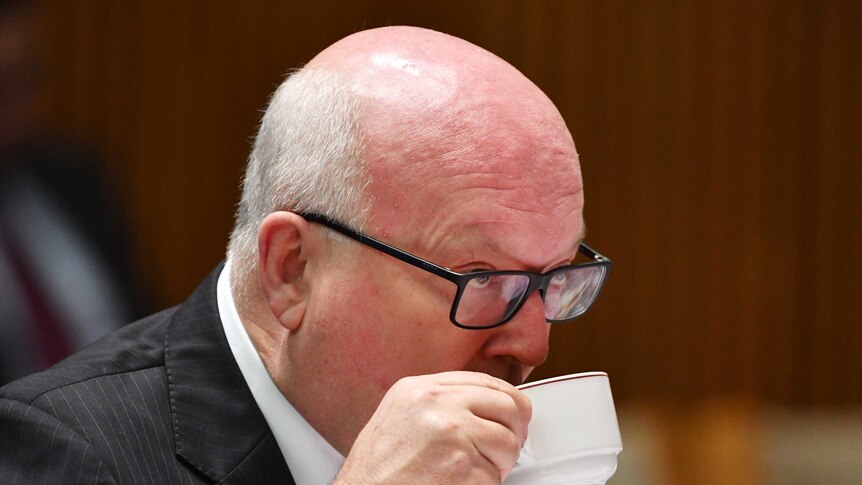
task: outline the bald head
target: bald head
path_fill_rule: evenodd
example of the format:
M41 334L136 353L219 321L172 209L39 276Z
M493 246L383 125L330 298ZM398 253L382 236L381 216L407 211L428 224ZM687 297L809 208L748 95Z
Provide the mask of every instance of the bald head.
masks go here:
M351 225L376 229L382 234L411 234L416 241L446 228L427 221L455 209L491 213L484 202L492 200L514 212L541 213L549 209L549 219L531 218L532 231L548 232L558 220L583 207L582 184L575 146L560 113L542 91L516 69L495 55L461 39L427 29L399 26L357 32L328 47L280 86L264 116L249 163L230 249L236 272L248 275L249 285L256 285L257 229L264 217L275 210L309 211L322 213ZM486 223L503 223L511 219L497 211ZM455 191L477 196L465 201L448 196ZM409 226L410 221L423 221L423 232ZM575 236L582 237L582 224Z
M408 132L423 127L438 129L461 129L464 119L504 115L501 104L509 107L506 111L517 111L519 119L538 124L553 124L566 131L558 112L548 98L530 81L512 66L495 55L459 38L421 28L401 26L363 31L344 38L320 53L305 67L331 69L342 74L348 80L351 90L363 100L362 107L367 116L364 120L372 135L384 130L390 135L394 132Z
M461 39L426 29L401 26L362 31L345 38L318 54L305 69L326 69L340 73L358 99L368 172L371 178L377 223L386 226L387 214L397 207L402 212L414 210L409 200L400 200L399 194L427 187L429 179L451 180L461 174L484 174L498 176L503 184L536 174L540 170L571 176L571 185L560 190L579 192L581 181L574 144L560 114L543 92L515 68L495 55ZM425 204L440 195L439 191L413 201ZM525 197L539 203L545 197L533 191Z
M513 214L547 214L526 221L531 230L547 234L559 220L583 209L581 176L575 146L559 111L541 90L515 68L492 53L456 37L421 28L400 26L361 31L332 44L281 85L265 113L249 164L230 251L238 272L247 274L254 286L257 228L265 216L275 210L308 211L321 213L355 226L375 229L378 233L394 235L407 242L430 241L450 228L436 219L455 210L485 214L483 224L511 223ZM576 237L583 237L583 224L578 224ZM466 196L466 200L449 196L455 192ZM421 221L422 231L414 226Z
M381 28L359 32L341 40L323 51L308 64L308 68L322 67L336 70L345 74L355 92L374 102L403 107L410 105L418 109L428 109L450 102L464 85L492 73L501 74L506 73L509 77L522 79L525 84L530 84L524 77L500 58L466 41L441 33L425 29L404 26Z

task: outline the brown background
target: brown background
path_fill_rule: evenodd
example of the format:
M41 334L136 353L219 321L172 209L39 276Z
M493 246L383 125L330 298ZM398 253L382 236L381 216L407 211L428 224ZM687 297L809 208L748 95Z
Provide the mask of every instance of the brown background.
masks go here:
M403 23L429 27L465 38L502 56L535 81L558 105L577 141L587 186L588 241L616 261L609 283L592 313L576 323L554 329L552 356L537 376L596 369L609 371L618 404L644 400L674 406L716 399L741 399L799 408L858 408L862 403L862 275L860 222L862 163L862 56L859 51L862 7L853 1L609 2L418 1L359 2L55 1L42 3L48 100L44 118L49 128L89 142L111 161L106 169L128 208L137 269L162 306L177 304L223 256L242 169L261 109L287 69L300 65L336 39L362 28Z

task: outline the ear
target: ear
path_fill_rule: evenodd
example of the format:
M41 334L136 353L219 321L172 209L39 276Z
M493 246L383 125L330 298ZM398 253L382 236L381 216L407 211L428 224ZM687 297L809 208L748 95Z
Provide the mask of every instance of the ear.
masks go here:
M296 330L302 322L305 313L307 292L309 284L306 266L312 244L308 222L300 216L289 212L280 211L268 215L261 224L258 236L258 249L259 259L258 266L260 282L272 313L287 330Z

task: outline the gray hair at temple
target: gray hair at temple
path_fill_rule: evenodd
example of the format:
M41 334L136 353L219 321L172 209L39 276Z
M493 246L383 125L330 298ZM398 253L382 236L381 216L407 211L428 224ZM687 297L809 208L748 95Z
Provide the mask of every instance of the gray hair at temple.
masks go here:
M242 184L242 194L228 248L228 254L231 261L231 278L239 300L248 303L249 292L257 286L258 230L265 216L275 211L312 212L328 216L358 228L362 228L370 201L364 196L368 180L365 172L357 102L341 76L334 72L318 68L307 68L291 73L273 95L261 121Z

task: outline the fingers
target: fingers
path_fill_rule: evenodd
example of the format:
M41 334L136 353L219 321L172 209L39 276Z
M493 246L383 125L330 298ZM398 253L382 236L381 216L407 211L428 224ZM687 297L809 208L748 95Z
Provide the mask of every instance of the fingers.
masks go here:
M494 466L501 480L507 477L518 458L523 442L509 429L497 422L486 420L480 420L477 425L480 429L476 436L481 439L474 439L473 444L482 457Z
M460 414L438 417L445 421L449 419L467 424L463 426L453 426L450 432L462 433L476 451L480 454L482 459L494 467L498 477L506 478L517 459L527 435L527 428L532 411L531 403L525 394L507 382L485 374L470 372L448 372L434 375L416 377L416 385L427 393L423 398L436 401L446 406L438 409L460 409L468 414L458 417ZM429 381L435 384L428 389Z
M462 386L450 385L451 394L457 405L467 410L477 417L501 425L514 436L519 445L526 439L526 429L528 422L524 422L523 413L516 398L510 394L482 387L461 385Z
M437 374L403 378L390 388L368 423L357 438L336 483L368 483L395 484L458 483L499 484L510 472L519 455L531 414L530 401L523 393L507 382L484 374L472 372L449 372Z
M483 388L505 394L514 402L518 413L520 429L509 426L522 440L526 438L528 425L532 415L532 405L526 394L504 380L483 373L464 371L454 371L424 376L420 378L433 378L439 385L464 386L470 386L478 388ZM477 403L485 399L490 399L490 394L486 394L481 398L477 398ZM481 416L497 421L491 416ZM500 423L505 425L508 423Z

